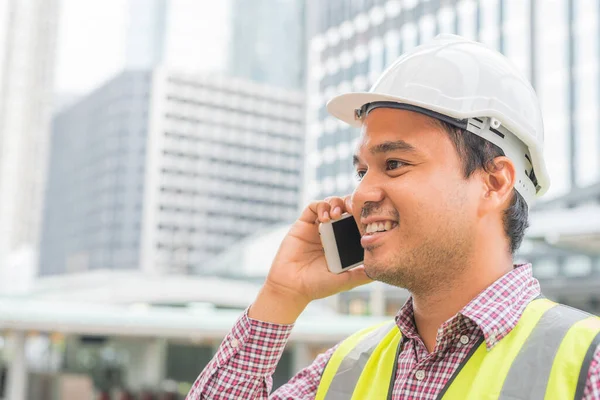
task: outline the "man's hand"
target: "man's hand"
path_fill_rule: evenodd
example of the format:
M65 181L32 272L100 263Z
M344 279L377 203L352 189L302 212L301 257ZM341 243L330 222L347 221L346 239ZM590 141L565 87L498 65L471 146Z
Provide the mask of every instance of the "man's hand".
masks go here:
M333 274L328 270L318 230L319 223L339 219L344 212L352 213L350 195L344 198L331 197L321 201L314 201L305 208L300 217L292 226L280 246L264 285L249 312L251 318L263 321L284 324L293 323L310 301L332 295L371 282L362 266L340 274Z

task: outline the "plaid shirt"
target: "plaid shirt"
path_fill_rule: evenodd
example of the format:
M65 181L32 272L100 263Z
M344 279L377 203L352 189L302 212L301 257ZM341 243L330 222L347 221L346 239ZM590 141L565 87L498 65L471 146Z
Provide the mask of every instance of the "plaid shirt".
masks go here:
M527 304L540 294L539 282L532 276L531 265L525 265L516 268L498 280L479 295L456 315L441 326L437 335L437 343L433 352L429 353L418 334L413 319L412 300L408 301L397 314L396 321L403 334L404 345L398 359L398 367L393 390L393 399L435 399L473 346L483 334L488 348L492 348L514 328ZM301 371L269 397L272 386L271 376L283 351L293 326L266 323L250 319L245 312L224 340L215 356L196 380L188 396L187 400L215 399L313 399L326 364L336 347L318 356L312 364ZM584 396L584 400L600 400L600 346L596 351L589 371Z

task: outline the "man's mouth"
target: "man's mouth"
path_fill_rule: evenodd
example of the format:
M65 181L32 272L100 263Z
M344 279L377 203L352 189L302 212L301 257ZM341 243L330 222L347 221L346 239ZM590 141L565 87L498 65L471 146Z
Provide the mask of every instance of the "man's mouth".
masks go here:
M382 232L386 232L398 226L398 222L388 220L386 221L378 221L369 223L364 226L364 231L363 236L367 236Z

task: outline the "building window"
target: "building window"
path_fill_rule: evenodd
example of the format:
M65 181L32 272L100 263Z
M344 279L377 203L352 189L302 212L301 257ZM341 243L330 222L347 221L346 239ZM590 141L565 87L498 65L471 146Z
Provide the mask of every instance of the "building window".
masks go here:
M361 298L355 298L350 300L349 299L348 308L348 313L351 315L368 315L369 313L369 309L368 304L366 300Z
M385 56L384 67L386 68L392 64L398 57L400 53L400 35L398 31L391 31L386 34L385 39Z
M448 7L443 7L439 9L437 14L438 24L439 33L452 34L456 33L455 30L455 19L456 17L454 8Z
M571 256L566 259L563 269L565 275L571 277L578 277L587 276L591 274L592 270L592 259L587 256Z
M435 36L436 30L436 22L434 16L430 15L425 15L420 19L419 24L420 35L420 39L419 39L421 43L425 43L431 40Z
M535 66L536 88L540 101L544 119L545 137L545 155L547 160L552 160L548 164L549 173L552 178L552 185L546 197L550 198L567 193L571 186L570 177L571 167L570 153L569 110L569 77L568 70L569 66L568 53L568 0L557 0L552 2L537 2L536 13L536 31L538 58Z
M417 37L418 35L417 28L414 23L406 23L402 29L402 48L404 52L407 52L414 48L417 44Z
M463 36L469 39L476 40L477 38L477 15L476 11L477 5L474 0L463 0L459 2L457 7L458 25L458 33Z
M530 27L530 0L504 0L504 7L505 11L503 24L504 46L503 52L517 67L524 76L529 77L530 73L531 44L529 27Z
M533 272L536 277L542 279L547 279L556 277L559 273L559 266L557 260L554 258L544 258L538 260L533 263Z
M574 24L573 28L575 65L575 102L574 106L575 130L574 134L575 140L575 171L576 183L580 186L587 186L600 180L600 138L598 109L600 104L598 89L599 56L598 49L599 43L598 34L599 30L598 13L589 10L597 10L597 2L593 0L574 0Z
M369 79L372 84L379 76L383 69L384 58L383 49L383 43L381 38L374 38L369 44Z

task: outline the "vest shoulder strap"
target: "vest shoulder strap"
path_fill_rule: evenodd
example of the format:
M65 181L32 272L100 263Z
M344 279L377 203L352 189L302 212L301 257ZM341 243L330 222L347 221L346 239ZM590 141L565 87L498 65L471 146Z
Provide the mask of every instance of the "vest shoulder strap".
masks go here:
M394 321L387 321L381 324L365 329L349 337L340 344L329 360L324 370L317 392L315 400L342 400L369 398L383 398L387 396L392 373L395 369L396 349L400 343L401 335ZM376 372L378 382L367 385L378 393L367 394L356 392L361 378L365 379L365 371ZM364 389L357 391L364 392Z
M533 301L528 305L515 328L493 348L488 352L485 342L481 344L468 359L460 367L438 398L442 399L477 399L481 398L500 399L514 399L518 398L537 399L574 399L581 383L580 372L585 369L584 361L590 349L596 347L593 342L600 331L600 319L578 310L552 302L542 298Z

